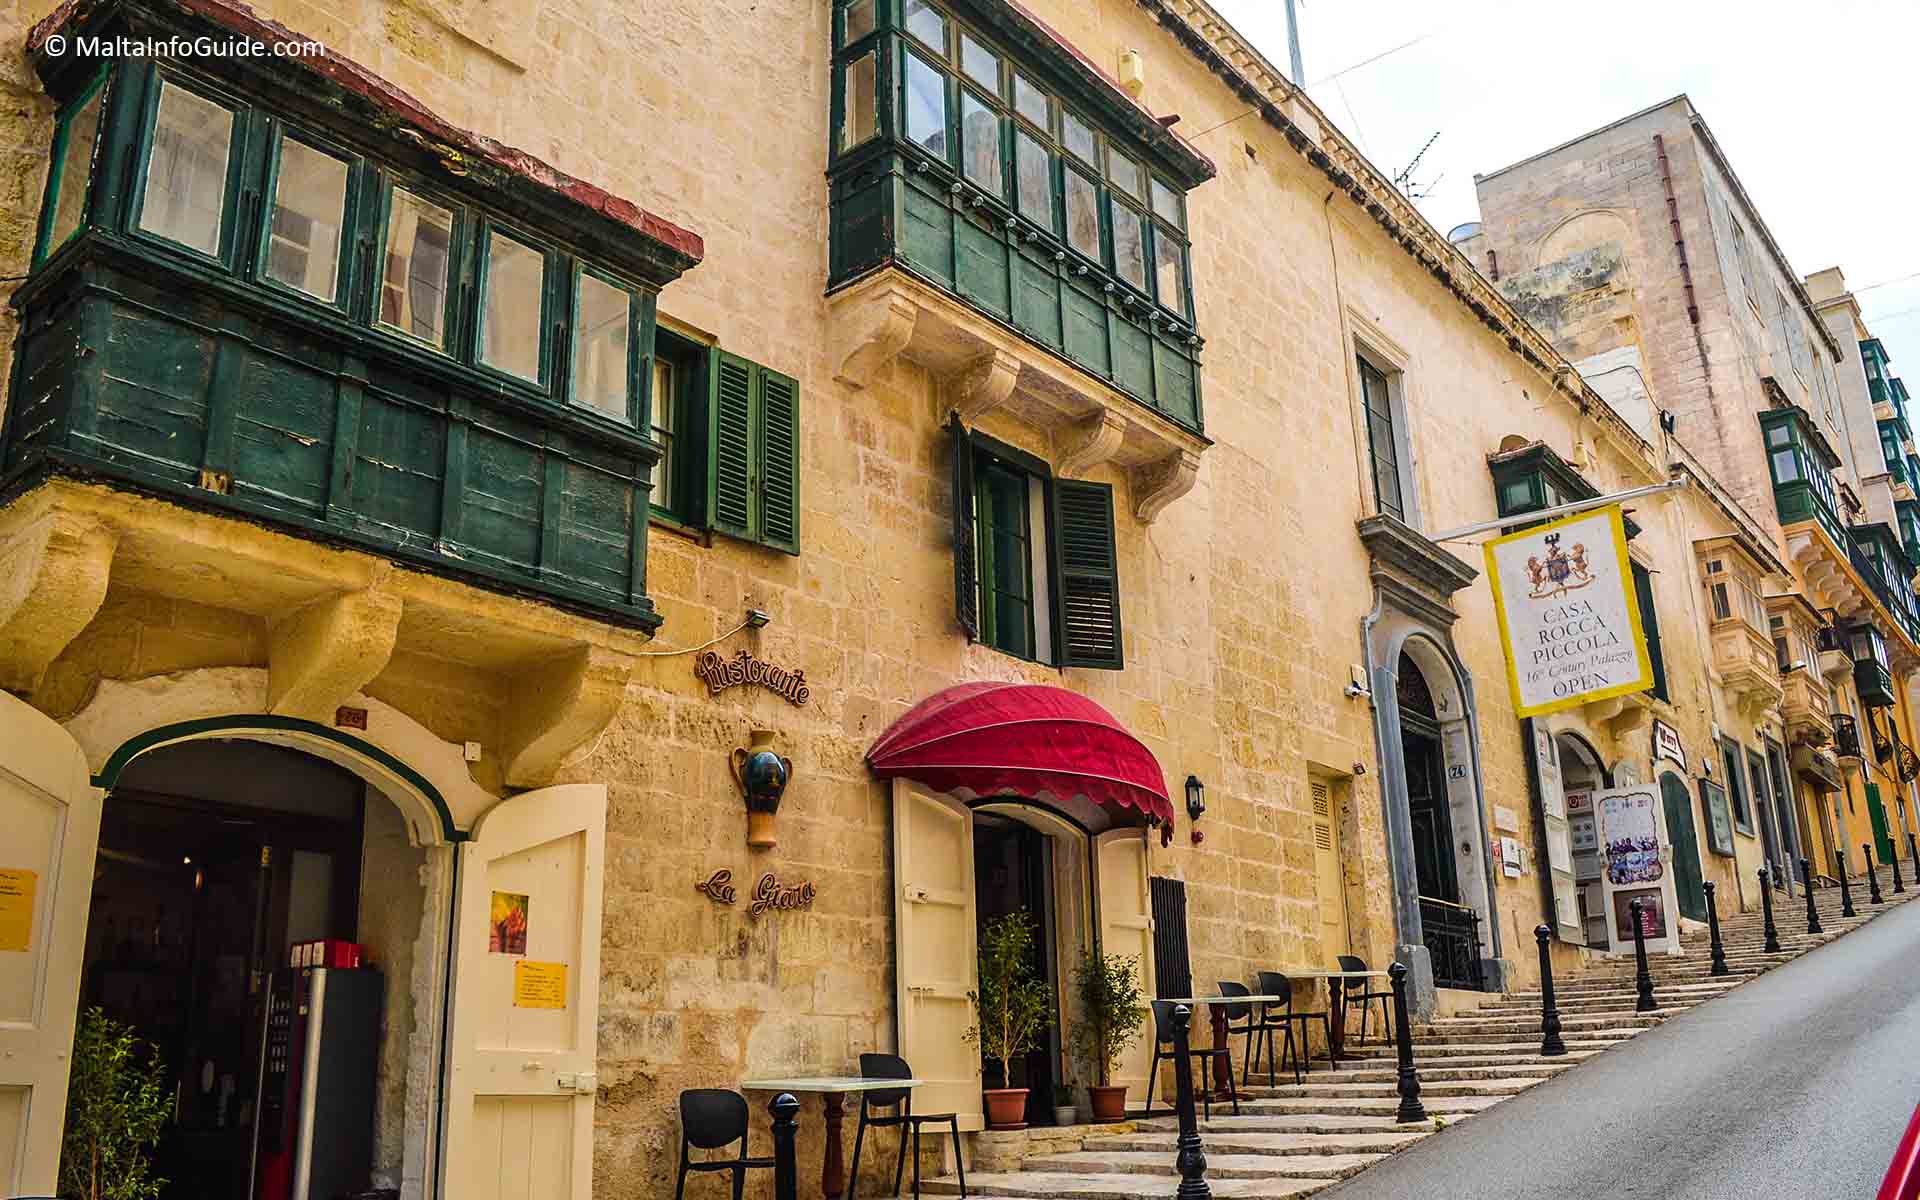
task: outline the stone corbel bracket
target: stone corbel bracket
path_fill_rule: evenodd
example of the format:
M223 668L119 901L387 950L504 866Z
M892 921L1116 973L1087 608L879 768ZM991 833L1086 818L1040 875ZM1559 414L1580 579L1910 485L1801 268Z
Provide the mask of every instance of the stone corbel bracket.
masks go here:
M942 419L950 412L957 412L965 423L971 426L985 413L1003 404L1013 393L1022 369L1020 360L1014 355L1000 349L992 349L976 358L965 367L942 380L936 392L942 397L936 417Z
M1133 469L1129 474L1136 518L1143 523L1151 523L1165 508L1191 491L1197 481L1200 459L1198 452L1178 448L1174 453L1156 461Z
M1127 428L1127 420L1112 410L1102 410L1062 433L1056 471L1063 477L1073 477L1098 464L1110 461L1121 447Z
M515 672L510 685L504 733L504 780L510 787L531 788L549 785L566 757L603 733L622 702L637 660L631 655L595 646L581 646L547 661Z
M842 340L836 351L838 366L835 373L836 380L852 388L865 388L911 341L918 315L918 307L909 296L897 291L889 290L877 293L860 304L856 310L839 318Z
M296 717L328 724L338 706L362 689L384 670L395 648L403 606L401 599L376 586L315 600L274 623L269 630L269 711L277 715Z
M41 516L0 548L0 689L31 696L50 665L94 618L104 601L120 532L99 520L54 510Z

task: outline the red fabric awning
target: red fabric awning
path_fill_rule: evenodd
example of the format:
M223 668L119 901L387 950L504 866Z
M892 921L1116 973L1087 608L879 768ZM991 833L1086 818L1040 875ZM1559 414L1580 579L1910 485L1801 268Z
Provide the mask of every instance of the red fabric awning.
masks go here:
M1063 800L1081 796L1106 807L1134 810L1153 823L1172 823L1174 812L1159 764L1150 751L1104 708L1082 695L1056 687L986 681L958 685L929 696L900 717L872 744L865 761L879 778L907 777L942 792L968 791L979 797L1012 794L1034 800L1043 792Z

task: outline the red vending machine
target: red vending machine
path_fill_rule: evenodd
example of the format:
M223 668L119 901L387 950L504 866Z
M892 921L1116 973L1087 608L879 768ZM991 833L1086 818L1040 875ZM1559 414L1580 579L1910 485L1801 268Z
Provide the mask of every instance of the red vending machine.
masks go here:
M367 1189L370 1185L377 1058L384 987L380 973L370 967L282 967L270 977L256 1117L252 1200L330 1200Z

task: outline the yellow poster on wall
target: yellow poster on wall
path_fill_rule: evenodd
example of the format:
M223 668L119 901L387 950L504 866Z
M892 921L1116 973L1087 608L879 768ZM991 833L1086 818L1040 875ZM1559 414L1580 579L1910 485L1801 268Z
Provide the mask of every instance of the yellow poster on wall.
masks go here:
M1484 552L1517 716L1539 716L1597 700L1645 691L1654 684L1628 551L1622 510L1616 504L1540 524L1486 543Z
M31 945L37 883L37 873L23 869L0 869L0 951L21 952L29 950Z
M513 1007L525 1008L560 1009L566 1007L567 965L562 963L523 960L515 961Z

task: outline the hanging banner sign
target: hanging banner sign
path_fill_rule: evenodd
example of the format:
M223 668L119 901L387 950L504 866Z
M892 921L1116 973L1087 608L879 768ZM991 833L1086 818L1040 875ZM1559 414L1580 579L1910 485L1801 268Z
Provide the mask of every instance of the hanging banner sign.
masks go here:
M1648 690L1654 682L1630 565L1621 508L1616 504L1538 525L1487 543L1485 553L1516 712L1521 718L1547 714L1594 701Z

